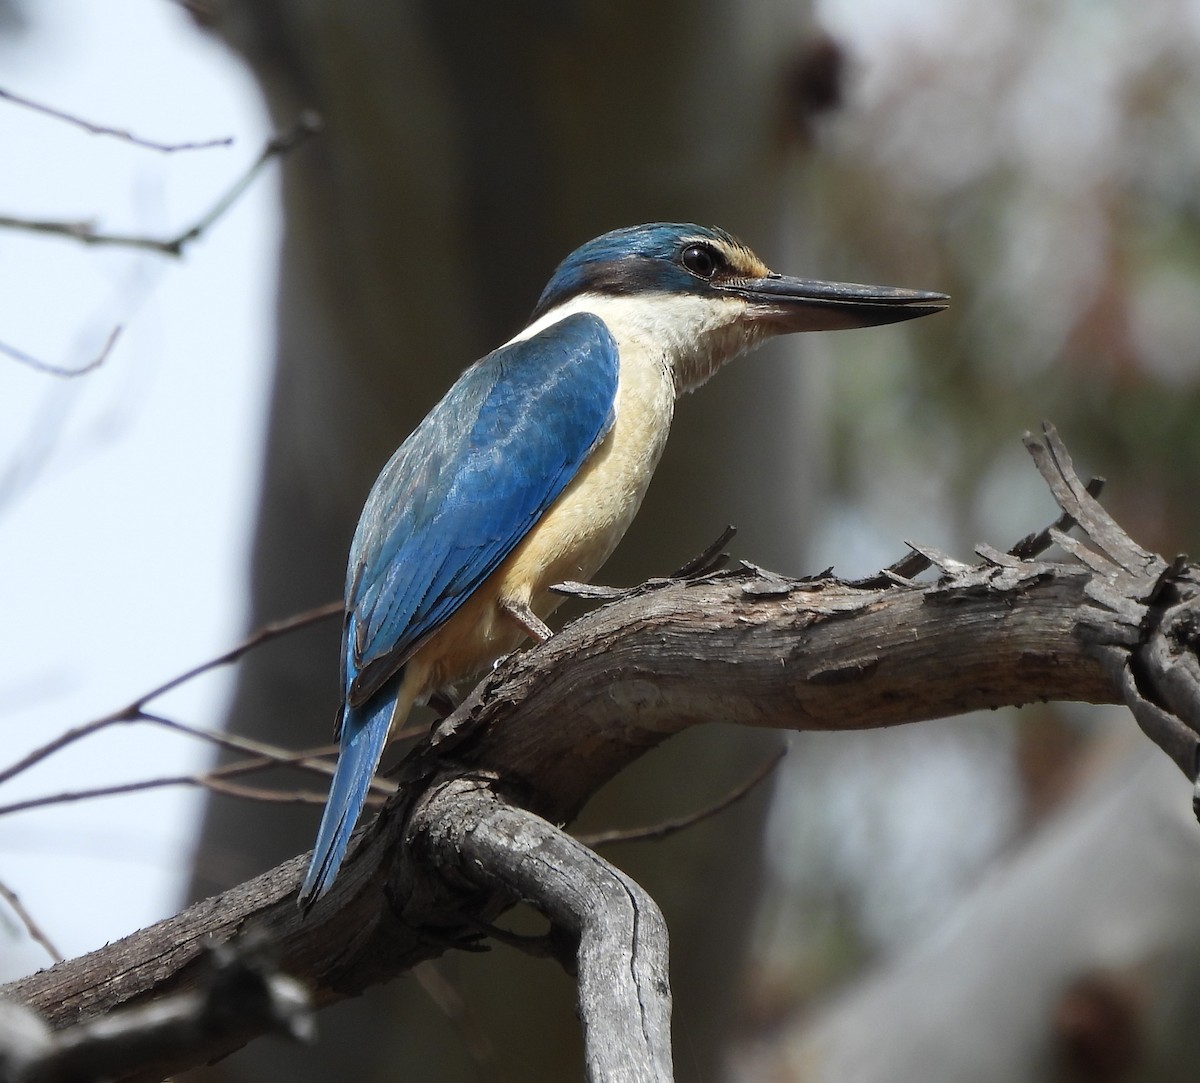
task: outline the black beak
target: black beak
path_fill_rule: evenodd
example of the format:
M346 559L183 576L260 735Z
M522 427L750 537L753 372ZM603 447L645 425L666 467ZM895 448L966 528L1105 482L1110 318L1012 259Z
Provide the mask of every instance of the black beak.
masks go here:
M817 281L772 274L761 278L737 280L713 285L717 291L743 298L751 304L754 313L777 332L858 328L895 323L939 312L947 307L949 296L939 293L891 287Z

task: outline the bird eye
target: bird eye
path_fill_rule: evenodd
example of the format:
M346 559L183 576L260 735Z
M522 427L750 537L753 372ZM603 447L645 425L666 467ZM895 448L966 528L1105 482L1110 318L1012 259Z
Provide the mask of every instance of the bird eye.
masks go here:
M722 264L722 260L716 251L707 245L696 244L688 247L682 252L681 259L682 265L690 272L702 278L707 279L711 278Z

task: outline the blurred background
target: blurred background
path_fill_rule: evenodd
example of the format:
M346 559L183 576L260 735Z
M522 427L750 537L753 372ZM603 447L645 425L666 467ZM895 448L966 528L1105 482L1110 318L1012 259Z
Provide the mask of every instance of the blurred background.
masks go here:
M162 0L7 0L0 25L1 88L166 142L234 135L232 147L165 156L89 136L0 101L0 214L98 218L105 226L163 236L189 225L255 156L264 139L312 107L326 125L179 260L0 232L0 342L74 368L94 357L115 322L128 327L100 370L67 382L0 360L0 729L12 758L234 643L244 629L338 597L352 524L379 465L464 365L518 330L555 263L580 242L617 225L663 219L722 224L787 273L943 290L955 298L950 313L909 326L790 339L740 362L681 406L669 449L637 524L601 578L623 584L672 570L734 522L734 554L786 573L866 574L902 555L906 537L969 559L977 541L1005 547L1056 514L1019 441L1045 417L1056 422L1082 471L1110 478L1104 501L1139 542L1169 555L1195 547L1200 440L1200 2L1164 0L1137 5L891 0L589 2ZM669 841L608 852L661 902L672 931L677 1076L682 1080L1185 1080L1200 1055L1200 833L1190 815L1189 786L1118 710L1039 705L885 732L794 736L772 783L730 812ZM317 810L174 793L0 815L0 874L67 954L83 952L309 847ZM482 957L456 957L322 1014L319 1045L303 1051L265 1040L192 1079L559 1080L582 1074L571 981L500 946ZM163 713L293 746L325 741L336 705L334 628L318 628L255 652L237 670L174 694ZM780 738L730 727L688 734L647 756L595 800L581 827L643 824L710 802L769 757ZM201 769L208 752L143 726L95 738L0 787L0 801ZM10 976L45 962L14 921L3 948Z

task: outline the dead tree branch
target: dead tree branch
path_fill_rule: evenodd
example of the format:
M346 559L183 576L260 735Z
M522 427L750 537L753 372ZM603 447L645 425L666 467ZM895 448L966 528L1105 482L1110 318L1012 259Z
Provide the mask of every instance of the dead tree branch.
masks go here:
M148 1061L178 1057L219 1033L252 1020L265 1031L278 1032L295 1040L310 1041L315 1033L308 994L299 982L277 970L269 960L269 950L252 936L235 944L222 944L206 951L198 988L51 1031L37 1014L12 1001L4 1002L0 1014L0 1082L5 1083L73 1083L121 1077Z
M670 1010L666 924L656 904L642 888L579 841L541 819L500 799L487 781L457 777L435 787L410 824L411 838L419 841L431 864L484 890L533 900L560 932L572 939L571 952L583 1012L589 1079L662 1080L671 1079Z
M478 949L481 930L522 896L580 940L581 1007L593 1080L618 1078L596 1058L606 1017L626 1019L620 1063L641 1065L620 1079L669 1079L662 1049L647 1036L664 1024L670 1001L653 988L665 975L665 956L640 960L618 949L597 972L631 978L634 986L584 981L583 945L591 942L575 911L529 870L529 847L566 846L549 824L569 822L598 787L649 749L689 726L713 722L785 729L863 729L1047 699L1130 704L1143 728L1194 779L1200 720L1200 576L1184 559L1169 563L1137 546L1090 496L1052 429L1027 442L1039 469L1083 541L1056 534L1069 559L1035 560L981 546L981 563L966 565L924 548L922 557L940 570L931 582L913 582L897 572L862 583L789 579L748 566L630 592L572 624L544 645L508 659L392 773L400 788L376 820L358 833L356 849L330 895L302 918L294 903L305 855L124 940L12 984L6 992L43 1012L56 1026L192 986L204 941L224 942L250 924L270 940L283 967L310 983L317 1006L345 998L451 948ZM164 1058L120 1078L150 1080L232 1050L262 1030L249 1024L201 1044L188 1060ZM655 912L625 883L627 906L653 926ZM528 843L507 847L494 843L497 822ZM614 882L606 865L594 865L605 899Z

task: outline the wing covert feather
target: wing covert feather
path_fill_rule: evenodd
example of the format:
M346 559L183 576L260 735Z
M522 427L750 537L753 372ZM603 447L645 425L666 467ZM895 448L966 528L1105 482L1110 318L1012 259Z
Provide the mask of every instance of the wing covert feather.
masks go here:
M361 703L402 666L412 648L447 619L507 556L565 488L612 425L618 370L616 341L599 317L584 312L562 319L534 337L498 349L469 368L391 458L372 489L352 543L347 585L347 641L344 646L348 700Z

